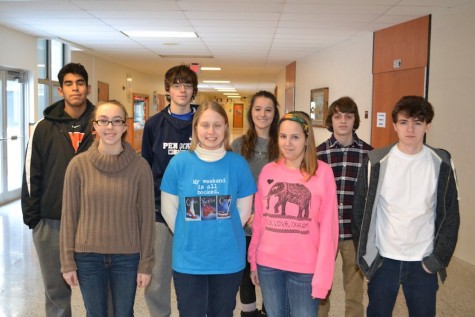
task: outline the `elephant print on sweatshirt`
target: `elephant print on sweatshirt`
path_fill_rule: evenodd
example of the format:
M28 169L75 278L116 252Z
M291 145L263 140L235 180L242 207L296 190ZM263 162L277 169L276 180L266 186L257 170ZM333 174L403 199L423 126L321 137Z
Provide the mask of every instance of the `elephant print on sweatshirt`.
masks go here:
M278 197L278 201L274 207L274 213L279 213L279 207L281 207L281 213L284 217L286 214L286 205L288 202L296 204L299 208L298 218L302 218L302 214L304 218L308 218L311 198L311 194L307 187L298 183L294 183L276 182L270 189L268 193L264 198L267 198L267 204L266 209L269 209L269 203L272 196Z

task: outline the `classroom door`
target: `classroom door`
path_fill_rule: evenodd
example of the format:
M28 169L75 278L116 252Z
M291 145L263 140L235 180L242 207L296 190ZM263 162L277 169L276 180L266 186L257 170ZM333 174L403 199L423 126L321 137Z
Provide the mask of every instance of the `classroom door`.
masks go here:
M0 69L0 104L1 108L0 119L0 204L2 204L20 197L25 149L25 135L24 112L25 105L24 94L24 83L26 75L22 72L13 71Z
M393 107L401 97L409 95L426 96L427 85L426 74L428 70L428 65L430 41L430 15L403 23L374 33L373 54L373 100L371 144L376 149L397 142L397 136L394 130L391 117Z
M426 70L424 67L400 71L374 74L373 78L373 104L372 127L372 134L371 143L374 148L379 148L398 141L397 135L394 130L391 116L392 110L397 101L403 96L412 95L421 96L425 96Z
M243 111L244 105L241 103L234 103L233 110L233 127L236 128L243 128Z
M98 81L98 101L108 101L109 99L109 84L104 82Z

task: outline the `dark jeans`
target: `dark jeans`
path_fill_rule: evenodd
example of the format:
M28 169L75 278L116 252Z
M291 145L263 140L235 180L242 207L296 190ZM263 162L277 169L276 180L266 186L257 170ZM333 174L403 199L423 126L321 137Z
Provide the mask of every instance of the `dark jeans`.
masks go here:
M256 291L255 286L252 282L250 278L250 264L247 260L247 252L250 244L251 236L246 236L246 266L244 270L243 275L241 282L239 291L240 299L241 303L245 305L252 304L256 302ZM265 313L264 303L262 301L262 309Z
M384 258L382 264L368 284L368 291L369 303L367 311L367 317L391 317L400 286L402 285L403 290L409 312L409 316L418 317L433 317L436 313L436 295L438 288L438 283L437 274L432 274L428 273L423 269L421 261L414 261L408 262L404 261L400 261Z
M313 274L308 274L285 271L264 266L258 265L257 270L262 293L263 299L266 304L266 310L269 317L286 317L290 316L301 317L313 317L317 316L319 299L313 299L311 295L312 291L312 282Z
M202 275L186 274L173 271L173 277L176 294L177 295L178 309L181 317L232 317L236 304L236 297L240 282L242 278L243 271L229 274L222 274Z
M137 272L140 254L109 254L87 253L75 253L75 259L77 267L78 281L85 305L88 317L99 316L107 316L107 301L109 284L111 290L115 317L126 317L133 316L133 309L137 284Z

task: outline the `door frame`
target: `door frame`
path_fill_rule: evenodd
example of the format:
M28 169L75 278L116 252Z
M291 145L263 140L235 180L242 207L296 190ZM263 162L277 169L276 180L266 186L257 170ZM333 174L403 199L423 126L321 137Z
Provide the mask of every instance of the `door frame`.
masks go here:
M28 78L26 71L9 69L5 68L0 68L0 106L1 110L0 123L0 151L1 155L0 160L0 205L4 204L16 199L20 198L21 190L22 173L24 164L25 154L26 140L25 136L27 131L25 115L26 115L25 106ZM12 79L17 79L22 83L20 99L20 106L14 105L14 110L18 111L15 115L18 121L18 125L21 129L14 135L10 135L7 130L8 124L8 117L12 114L9 114L7 102L9 101L7 87L7 82ZM20 185L18 188L8 189L8 174L11 170L10 165L18 167L14 172L19 174ZM12 142L20 142L19 147L21 151L13 151L16 157L12 157L12 153L8 153L9 145ZM9 159L15 162L9 165Z

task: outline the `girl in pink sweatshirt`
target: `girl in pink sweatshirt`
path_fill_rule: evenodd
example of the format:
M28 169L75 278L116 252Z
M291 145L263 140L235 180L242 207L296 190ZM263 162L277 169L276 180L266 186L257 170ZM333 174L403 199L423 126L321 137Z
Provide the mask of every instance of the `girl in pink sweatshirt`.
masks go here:
M252 237L248 253L248 260L251 265L251 279L255 285L260 285L269 317L306 316L316 317L319 299L325 298L332 285L335 259L338 242L338 218L335 181L331 167L325 163L317 160L314 137L310 119L305 112L294 111L286 114L279 122L278 144L280 153L277 161L266 164L259 175L258 190L255 196L255 213Z

